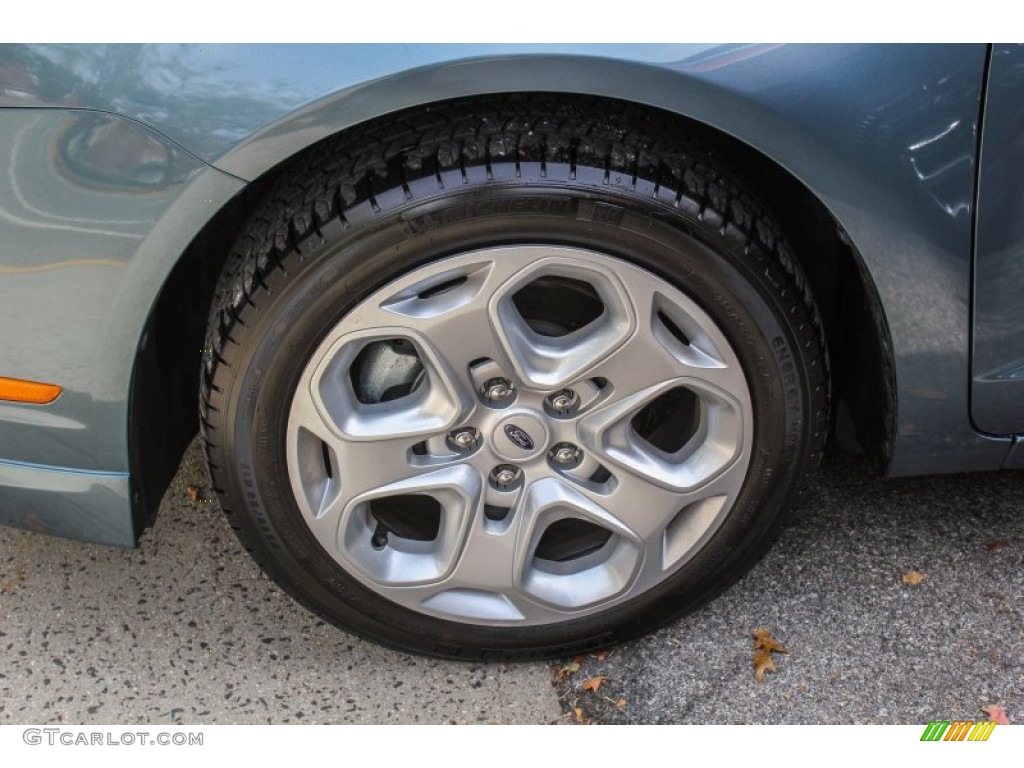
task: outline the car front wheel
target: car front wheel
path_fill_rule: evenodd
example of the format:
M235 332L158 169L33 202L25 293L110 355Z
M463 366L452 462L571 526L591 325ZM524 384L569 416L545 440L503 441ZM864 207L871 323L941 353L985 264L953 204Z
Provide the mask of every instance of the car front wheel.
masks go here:
M399 117L324 142L287 169L246 225L224 270L213 308L203 376L202 421L214 483L241 539L272 575L306 605L337 624L392 646L446 657L523 658L581 651L636 636L707 600L745 572L770 542L785 510L818 463L829 412L826 359L816 310L782 234L753 191L708 151L657 116L633 108L603 115L593 101L514 97L440 107Z

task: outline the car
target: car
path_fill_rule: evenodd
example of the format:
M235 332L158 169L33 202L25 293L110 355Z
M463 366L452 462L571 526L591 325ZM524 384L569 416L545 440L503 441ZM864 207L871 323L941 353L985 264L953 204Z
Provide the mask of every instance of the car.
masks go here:
M132 547L150 524L184 450L198 431L219 502L246 549L290 594L326 620L391 647L456 659L524 659L582 652L640 635L709 600L744 574L778 535L788 510L806 500L825 448L864 451L888 476L1008 469L1024 466L1024 342L1020 296L1021 49L1004 45L11 45L0 46L0 221L0 523L93 542Z

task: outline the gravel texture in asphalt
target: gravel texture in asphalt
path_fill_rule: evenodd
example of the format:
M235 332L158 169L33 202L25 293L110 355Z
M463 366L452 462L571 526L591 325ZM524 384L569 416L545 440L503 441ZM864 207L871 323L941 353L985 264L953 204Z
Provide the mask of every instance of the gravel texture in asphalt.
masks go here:
M647 637L604 653L560 662L556 674L561 702L573 720L613 723L834 723L922 724L934 719L988 720L981 708L994 704L1004 707L1014 723L1024 720L1024 473L1010 473L881 480L860 460L832 452L807 507L796 511L773 550L738 584L704 608ZM774 655L777 672L756 683L752 663L754 630L765 627L790 653ZM916 584L904 583L902 576L916 570L926 578Z
M267 580L238 543L213 497L197 442L190 449L163 502L155 527L144 535L137 551L100 547L0 527L0 724L47 723L197 724L208 723L544 723L562 720L547 664L466 664L409 656L357 639L317 619ZM186 492L191 483L198 487L198 499L191 501Z

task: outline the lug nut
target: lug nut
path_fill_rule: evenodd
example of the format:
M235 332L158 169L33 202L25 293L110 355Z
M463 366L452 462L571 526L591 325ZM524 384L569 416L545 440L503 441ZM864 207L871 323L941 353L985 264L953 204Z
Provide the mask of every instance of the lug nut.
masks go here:
M570 443L561 443L553 447L550 454L552 460L556 463L565 466L574 466L579 463L582 456L582 451L577 447Z
M448 439L452 447L460 451L468 451L476 445L478 437L477 431L473 428L464 428L451 432Z
M521 476L521 471L518 467L508 464L496 466L492 471L491 476L493 483L500 488L508 488L517 483Z
M487 381L482 388L483 394L485 399L492 403L504 401L513 394L514 388L512 384L508 379L500 378L494 378Z
M575 393L571 390L566 389L550 396L549 401L550 407L557 412L562 412L566 411L572 406L576 399Z
M514 470L508 469L503 469L497 472L495 477L497 482L502 485L510 485L516 478L517 474Z

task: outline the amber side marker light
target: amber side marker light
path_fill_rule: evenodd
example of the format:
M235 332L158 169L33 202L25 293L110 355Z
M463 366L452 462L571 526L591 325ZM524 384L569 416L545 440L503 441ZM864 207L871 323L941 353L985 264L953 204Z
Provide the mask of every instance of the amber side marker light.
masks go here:
M0 377L0 400L40 404L45 404L53 401L62 393L62 387L52 384L42 383L4 377Z

